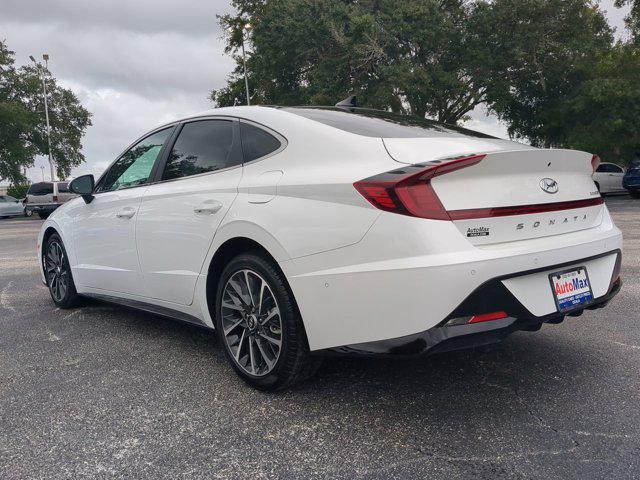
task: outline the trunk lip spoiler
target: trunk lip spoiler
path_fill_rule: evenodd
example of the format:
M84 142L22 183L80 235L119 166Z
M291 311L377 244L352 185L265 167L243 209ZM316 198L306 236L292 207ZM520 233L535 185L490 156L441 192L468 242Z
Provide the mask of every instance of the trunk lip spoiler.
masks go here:
M557 202L525 205L498 207L452 210L447 211L452 221L497 217L513 216L551 212L591 207L604 204L604 199L600 196L595 198Z

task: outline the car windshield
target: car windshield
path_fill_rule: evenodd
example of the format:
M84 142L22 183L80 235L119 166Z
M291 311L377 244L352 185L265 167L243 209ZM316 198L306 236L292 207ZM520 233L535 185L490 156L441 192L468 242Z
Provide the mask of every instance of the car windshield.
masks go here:
M377 110L358 108L320 107L285 107L283 110L347 132L370 137L393 138L446 137L455 136L485 138L496 138L489 135L461 128L414 116L397 114Z

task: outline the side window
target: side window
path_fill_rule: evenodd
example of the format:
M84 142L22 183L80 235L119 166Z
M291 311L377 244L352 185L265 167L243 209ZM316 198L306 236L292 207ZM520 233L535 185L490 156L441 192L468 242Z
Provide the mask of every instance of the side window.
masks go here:
M219 170L234 165L233 152L233 133L234 123L230 120L204 120L185 123L177 139L167 160L166 166L162 176L162 180L175 179Z
M28 191L28 194L36 196L52 194L53 192L53 184L48 182L39 182L41 183L32 184Z
M613 173L621 173L622 169L618 166L614 164L606 163L600 165L596 171L598 172Z
M147 182L151 173L154 164L164 144L171 132L173 127L169 127L153 134L140 141L120 157L110 168L101 181L97 191L102 192L117 190L122 188L141 185Z
M241 139L244 161L245 163L267 155L280 148L281 142L275 137L264 130L248 123L240 122Z
M99 192L108 192L122 188L145 184L149 179L153 165L157 159L163 144L165 143L174 127L170 127L159 131L138 142L121 156L111 167L99 183L97 190Z
M5 202L5 197L1 195L0 196L0 202Z

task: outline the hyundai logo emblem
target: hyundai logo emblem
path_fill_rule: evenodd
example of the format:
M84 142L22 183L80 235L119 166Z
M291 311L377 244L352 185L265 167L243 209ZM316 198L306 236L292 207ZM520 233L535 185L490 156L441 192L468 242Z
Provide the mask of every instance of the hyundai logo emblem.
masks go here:
M543 191L550 194L554 194L558 192L558 183L554 179L548 178L543 178L540 182L540 186Z

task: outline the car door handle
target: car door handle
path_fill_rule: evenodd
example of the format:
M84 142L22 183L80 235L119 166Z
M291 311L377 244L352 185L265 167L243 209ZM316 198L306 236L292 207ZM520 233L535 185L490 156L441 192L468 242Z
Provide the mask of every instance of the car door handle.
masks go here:
M199 206L194 208L194 213L199 214L203 214L212 215L218 212L223 206L221 202L215 200L211 200L205 202Z
M116 217L119 218L128 219L132 218L135 214L135 210L130 207L126 207L116 213Z

